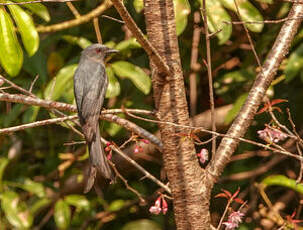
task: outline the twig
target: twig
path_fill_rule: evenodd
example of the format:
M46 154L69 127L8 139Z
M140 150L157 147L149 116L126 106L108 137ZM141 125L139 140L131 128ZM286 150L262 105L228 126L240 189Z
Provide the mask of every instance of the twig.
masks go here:
M198 62L198 48L200 40L201 28L199 27L200 19L200 13L195 11L194 16L194 24L195 22L194 29L192 39L191 61L190 64L191 72L189 76L190 88L190 106L191 116L192 116L196 115L197 99L197 82L196 78L197 70L198 70L200 66Z
M17 90L21 92L26 94L27 95L31 96L32 97L36 97L34 94L27 90L26 90L12 82L1 75L0 74L0 79L1 79L10 85Z
M75 7L71 2L66 2L66 4L75 17L76 18L80 18L81 16L77 9Z
M0 5L23 5L27 4L40 3L60 3L67 2L80 1L78 0L34 0L34 1L18 2L2 3L0 3Z
M25 124L17 126L6 128L0 129L0 134L5 134L13 132L20 131L25 129L32 128L40 126L48 125L61 122L68 120L73 120L78 118L77 114L72 116L69 116L57 118L48 119L46 120L33 122L28 124Z
M107 15L101 15L102 18L106 18L111 20L114 21L119 22L117 23L125 24L125 22L121 20L111 17Z
M96 17L93 19L93 23L97 39L98 43L102 44L103 42L102 43L102 38L99 25L98 17Z
M206 0L203 0L202 9L203 12L202 12L205 31L206 43L207 63L208 78L209 88L209 93L210 103L211 113L212 131L215 132L216 130L215 115L216 117L215 110L214 98L213 87L213 79L212 75L211 58L210 39L208 29L207 15L206 8ZM213 133L212 135L212 139L213 137L212 144L212 156L214 157L216 153L216 137Z
M90 22L93 18L97 17L112 6L112 4L110 0L105 0L102 4L87 14L83 15L82 15L78 18L60 23L51 25L49 26L39 26L36 28L38 32L42 33L53 32L54 32L66 29L77 26L81 24Z
M39 77L38 73L32 82L28 91L29 91L31 94L35 83ZM2 79L3 79L3 78L2 77Z
M133 165L135 167L144 174L145 177L151 180L157 184L164 189L165 189L166 192L171 193L171 191L169 187L161 182L161 181L156 178L141 166L135 161L132 159L122 151L116 146L115 147L114 145L110 147L123 158ZM101 139L104 144L108 143L109 142L102 138Z
M146 38L142 32L138 27L128 12L123 4L123 2L119 0L111 0L111 1L125 23L134 36L146 52L157 67L159 71L166 74L166 75L170 75L169 67L166 64L163 59L152 45Z

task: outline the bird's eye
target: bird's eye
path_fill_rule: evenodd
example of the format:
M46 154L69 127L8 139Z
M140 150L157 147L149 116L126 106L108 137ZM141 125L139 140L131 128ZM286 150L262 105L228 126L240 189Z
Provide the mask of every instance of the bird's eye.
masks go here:
M101 53L101 48L97 48L99 49L96 49L96 53Z

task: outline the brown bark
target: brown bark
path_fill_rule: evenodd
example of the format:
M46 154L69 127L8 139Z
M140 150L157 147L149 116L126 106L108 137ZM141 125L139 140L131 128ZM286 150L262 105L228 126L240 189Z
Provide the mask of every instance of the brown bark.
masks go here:
M177 228L182 230L191 229L209 229L209 193L210 189L207 189L207 184L204 179L204 172L200 167L195 152L193 141L187 138L182 138L175 134L182 133L189 133L190 130L166 125L159 125L163 147L163 153L164 165L170 185L172 191L175 217ZM149 40L163 58L170 69L169 75L157 72L156 66L151 62L153 73L152 77L155 103L158 110L159 119L163 121L168 121L183 125L190 125L182 71L175 25L173 4L172 0L144 0L147 32Z

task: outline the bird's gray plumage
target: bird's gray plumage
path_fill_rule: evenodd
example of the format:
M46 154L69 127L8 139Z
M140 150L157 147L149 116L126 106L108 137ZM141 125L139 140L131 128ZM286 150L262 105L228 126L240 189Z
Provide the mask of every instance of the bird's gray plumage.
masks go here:
M99 118L108 84L108 79L105 72L104 59L106 55L116 51L100 44L95 44L90 46L82 51L79 64L74 76L74 90L80 123L82 127L82 130L89 148L90 160L90 169L88 179L83 192L87 192L93 187L97 171L103 176L108 179L114 180L114 175L107 161L100 139Z

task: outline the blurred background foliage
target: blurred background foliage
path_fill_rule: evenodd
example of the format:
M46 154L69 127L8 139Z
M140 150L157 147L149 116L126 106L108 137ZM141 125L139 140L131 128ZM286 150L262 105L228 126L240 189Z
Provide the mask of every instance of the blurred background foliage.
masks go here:
M148 211L157 196L157 186L144 178L135 170L120 170L130 185L140 192L148 201L144 206L131 191L127 190L122 182L102 187L103 199L93 191L86 195L75 185L80 183L83 177L83 169L88 156L84 145L63 145L81 139L64 124L40 127L0 136L1 155L0 160L0 197L1 201L0 220L1 229L71 229L121 229L125 230L174 229L173 212L171 202L167 215L152 216ZM82 24L65 30L48 33L38 33L37 26L46 26L75 18L65 3L49 3L44 5L37 3L35 4L0 6L0 52L1 74L27 90L35 77L39 75L32 92L39 97L74 104L73 87L73 75L78 63L81 50L91 44L97 42L93 23ZM208 22L210 32L215 34L211 40L212 63L213 67L216 107L233 104L222 125L226 129L237 114L259 70L249 44L242 25L231 25L230 21L239 21L233 0L206 0ZM103 42L107 45L121 51L109 59L106 69L110 82L106 97L105 108L118 108L122 107L153 110L154 106L153 101L148 57L123 24L100 16L99 21ZM285 58L268 93L269 98L289 99L290 104L282 104L281 109L289 107L299 131L302 126L301 112L302 114L303 48L302 44L303 32L301 28L294 41L289 56ZM291 4L269 0L250 1L242 0L239 4L239 10L242 20L260 22L247 24L260 59L264 60L282 24L264 24L259 21L270 19L279 19L287 16ZM299 163L288 158L287 163L279 164L257 178L238 181L225 181L216 186L214 194L222 187L234 191L239 185L246 193L245 199L257 199L251 182L256 181L267 187L274 185L280 187L271 194L279 198L277 192L292 189L299 194L303 193L302 188L295 185L294 175L299 169ZM203 23L194 26L193 18L194 12L200 12L202 1L174 0L176 15L177 30L187 93L189 98L189 75L192 71L190 66L193 32L195 26L202 27ZM56 115L38 107L19 104L0 102L0 122L1 128L14 126L50 118ZM198 47L200 68L195 72L197 81L197 114L209 109L207 71L202 61L205 56L205 39L202 32L201 40ZM248 171L268 161L268 158L256 156L230 163L224 173L223 178L238 172ZM119 145L125 142L132 134L114 123L102 122L102 134L108 140L113 141ZM124 1L130 13L141 29L145 31L143 0ZM159 178L161 170L161 155L150 152L151 158L135 156L145 168ZM267 114L257 115L246 137L250 139L257 139L256 131L263 128L271 120ZM99 0L72 2L82 16L100 5ZM224 205L221 200L213 200L212 205L212 215L215 223L222 213ZM155 124L134 120L133 121L151 132L156 132L157 128ZM242 143L236 153L257 150L254 146ZM103 14L119 19L117 12L112 6ZM240 229L250 229L260 224L256 220L242 225ZM285 112L278 115L279 119L289 126ZM288 178L284 176L268 177L272 174L286 174ZM293 210L298 206L294 204L287 209ZM17 93L14 89L7 89L6 92ZM13 0L18 3L24 0Z

